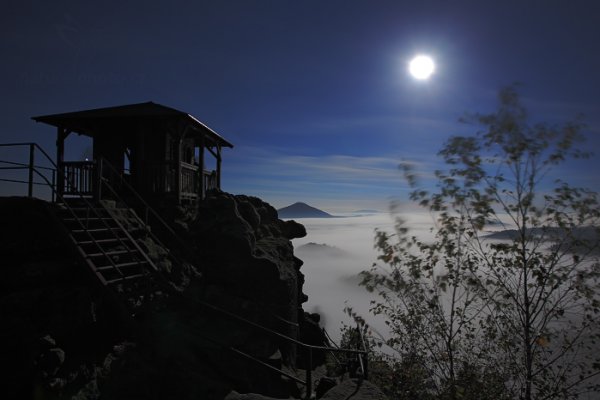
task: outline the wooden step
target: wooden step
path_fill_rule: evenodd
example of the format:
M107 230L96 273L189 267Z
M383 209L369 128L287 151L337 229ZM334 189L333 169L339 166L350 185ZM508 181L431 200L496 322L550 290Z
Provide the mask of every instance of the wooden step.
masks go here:
M124 230L117 226L105 227L90 228L84 229L79 226L75 229L71 229L72 234L81 235L87 233L95 235L109 234L113 236L127 237L127 233ZM140 229L132 229L128 232L130 236L138 237L146 231Z
M131 250L121 250L107 251L103 253L91 253L86 255L86 257L91 258L99 257L104 256L114 256L125 255L129 254L133 255L138 253L137 250L133 249Z
M107 282L107 284L119 283L136 279L147 276L147 274L138 274L134 275L125 276L115 279L105 281Z
M97 217L99 216L104 217L109 215L108 211L102 208L96 208L79 207L75 208L71 208L69 209L65 208L60 211L64 215L71 216L75 213L80 219L82 214L90 217Z
M72 233L93 233L108 232L112 232L121 233L118 228L116 228L112 230L108 228L89 228L87 229L71 229Z
M114 269L125 268L133 266L137 266L144 267L147 265L147 262L140 261L136 261L134 262L121 263L119 264L102 266L98 267L96 267L96 270L100 271L104 271Z
M94 217L90 217L88 218L84 217L76 218L70 217L68 218L63 218L63 221L67 223L74 222L100 222L104 221L109 222L113 221L113 217L100 217L102 218Z
M66 221L64 222L65 226L71 230L92 229L98 229L102 228L109 229L118 229L118 225L115 222L108 219L106 220L101 220L97 219L93 220L83 218L79 220Z
M120 216L115 219L111 211L100 205L74 201L63 205L60 211L59 216L68 230L70 238L76 246L79 253L84 258L86 263L103 285L110 285L125 299L130 298L132 292L138 293L143 296L156 296L160 291L152 275L156 268L143 249L137 245L136 238L140 232L145 232L145 226L137 226L140 222L132 216L132 209L124 209L116 214ZM121 218L132 220L122 226L119 222Z
M76 243L79 245L85 245L94 244L99 243L97 244L108 243L126 243L130 242L128 238L124 237L119 239L115 238L103 239L97 239L94 241L77 241L76 239Z
M94 238L99 238L103 235L109 235L112 237L116 238L117 236L121 238L126 238L127 236L126 232L118 228L114 228L110 229L106 228L93 228L91 229L75 229L71 231L74 234L79 236L76 237L82 238L81 234L82 235L87 233L93 235ZM132 234L130 231L130 235ZM106 238L108 237L103 237Z

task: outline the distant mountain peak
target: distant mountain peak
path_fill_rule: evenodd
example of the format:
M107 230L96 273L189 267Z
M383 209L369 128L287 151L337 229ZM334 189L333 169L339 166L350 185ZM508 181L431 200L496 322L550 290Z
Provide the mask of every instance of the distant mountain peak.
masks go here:
M289 206L285 207L278 210L279 218L330 218L333 216L326 212L311 206L305 203L301 202L297 202Z
M359 214L376 214L381 213L381 211L373 209L362 209L354 211L354 213Z

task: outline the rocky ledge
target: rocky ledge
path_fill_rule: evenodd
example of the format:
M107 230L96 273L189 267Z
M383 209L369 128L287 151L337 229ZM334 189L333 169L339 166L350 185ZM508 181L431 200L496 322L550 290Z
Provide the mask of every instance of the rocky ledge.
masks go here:
M269 329L294 338L311 338L315 343L324 342L320 327L300 308L306 297L302 291L304 278L300 270L302 262L294 256L290 239L306 235L303 225L279 220L275 208L256 198L214 192L200 204L195 212L179 212L178 230L195 255L186 268L171 265L163 275L168 279L177 277L174 294L165 297L150 311L129 315L117 297L101 286L73 249L56 216L57 206L40 200L23 198L0 198L0 207L3 278L0 282L0 310L5 328L0 333L3 345L1 357L9 373L2 376L3 398L150 399L222 399L233 390L283 397L297 395L296 386L239 354L245 354L275 367L301 365L302 358L288 341L206 307L207 303ZM159 263L166 252L147 237L139 237L140 242Z

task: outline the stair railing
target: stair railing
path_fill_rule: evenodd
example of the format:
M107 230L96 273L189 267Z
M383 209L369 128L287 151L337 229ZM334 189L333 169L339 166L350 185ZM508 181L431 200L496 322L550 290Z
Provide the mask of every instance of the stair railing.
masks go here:
M172 239L177 245L178 249L190 262L194 260L195 256L188 246L171 227L142 197L123 177L112 164L105 159L101 158L96 161L99 163L99 177L101 181L99 184L103 188L107 188L116 199L132 208L135 208L123 199L123 195L118 193L111 184L110 181L103 176L103 171L108 168L111 178L117 178L121 187L127 188L127 190L143 208L144 219L143 220L136 214L137 219L142 223L153 240L166 249L167 249L171 255L170 246L164 246L157 236L148 228L150 216L159 224L162 229L166 230ZM177 261L181 262L174 254L173 256Z
M357 357L359 370L358 373L360 379L368 379L368 353L361 330L357 327L359 334L360 340L357 346L362 346L362 349L348 349L326 346L310 345L271 329L233 313L212 304L199 300L186 298L207 309L211 310L247 325L262 331L272 336L277 337L303 348L307 357L305 361L305 381L295 380L306 386L307 400L312 393L312 373L313 351L321 351L326 352L352 354ZM285 372L277 369L277 371L287 376ZM240 350L233 349L237 352Z
M89 231L88 227L67 202L62 194L56 188L56 172L59 168L49 155L37 143L31 142L27 143L14 143L0 144L1 147L12 147L29 146L29 164L26 164L29 171L29 181L13 180L19 183L28 183L28 197L33 197L33 185L46 184L51 190L53 201L58 200L63 204L70 214L77 222L104 257L121 276L125 276L111 257L107 255L103 248ZM88 199L80 193L76 193L86 206L88 212L87 219L89 219L89 210L93 213L95 217L99 219L124 248L131 252L130 247L125 243L112 226L105 221ZM34 162L36 148L54 168L37 166ZM131 237L127 231L123 229L129 240L139 251L151 267L156 268L152 262ZM52 182L41 172L37 169L52 170ZM78 246L78 252L87 263L90 263L86 256ZM95 271L95 273L104 286L107 283L103 277ZM39 176L44 182L42 183L34 181L34 174ZM71 233L68 233L74 243L75 241ZM71 186L75 186L75 182L68 182ZM10 163L6 161L1 161L4 163ZM68 175L66 179L71 179ZM64 179L61 175L60 179Z
M239 321L250 326L294 344L304 349L306 353L306 380L302 381L247 354L239 350L232 347L231 350L247 358L251 358L255 361L280 373L291 378L307 387L307 393L312 393L312 373L313 351L324 351L334 354L338 352L349 354L350 353L357 356L360 370L359 374L366 378L367 374L367 354L362 331L358 329L363 349L342 349L335 347L310 345L268 328L218 307L203 301L186 298L206 308ZM102 167L108 167L113 176L118 176L120 181L139 202L144 206L146 217L146 225L148 220L147 214L152 214L168 231L179 244L181 249L191 255L191 251L183 241L158 214L117 171L108 161L101 159ZM120 201L127 204L105 178L101 183ZM166 248L152 232L148 230L149 233L158 244Z
M42 149L36 144L27 142L25 143L10 143L0 144L0 147L20 147L25 146L29 147L29 159L27 164L23 163L15 162L4 160L0 160L0 164L10 166L4 166L0 167L0 170L28 170L28 180L14 179L0 177L0 181L25 184L28 184L28 197L33 197L33 190L35 185L46 185L49 179L43 175L43 179L47 182L34 182L34 173L40 174L39 169L51 172L50 187L52 188L55 186L56 178L56 169L42 166L35 166L35 148ZM54 192L52 189L51 193L51 199L54 203ZM48 160L56 167L52 160ZM47 154L42 151L47 158Z
M359 373L362 377L367 378L367 353L362 333L359 329L363 349L344 349L333 347L309 345L288 336L206 302L190 298L178 292L177 294L208 309L260 330L270 335L278 337L283 340L296 345L304 349L306 355L305 382L254 357L233 347L228 348L232 351L246 358L250 359L295 381L306 386L307 397L312 393L312 375L313 351L320 351L329 352L333 354L338 353L354 354L358 359ZM144 208L145 222L136 216L146 227L148 224L148 215L152 215L171 235L178 244L180 249L193 260L194 256L188 246L163 219L122 176L109 162L103 159L98 160L101 165L101 172L107 166L112 177L118 177L119 183L127 189ZM117 200L127 204L112 186L107 179L102 177L102 187L107 189L114 195ZM146 230L158 244L167 249L151 230ZM173 253L169 251L170 256L175 257Z

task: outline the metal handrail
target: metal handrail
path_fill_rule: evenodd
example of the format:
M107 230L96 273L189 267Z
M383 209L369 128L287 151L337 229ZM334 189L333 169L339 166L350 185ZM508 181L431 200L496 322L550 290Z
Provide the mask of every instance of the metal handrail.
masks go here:
M306 365L306 381L302 382L307 388L308 397L312 391L312 381L311 377L312 361L312 350L331 352L333 355L337 352L356 354L358 358L362 376L366 376L367 371L363 362L363 358L368 354L362 340L363 350L353 349L342 349L333 347L310 345L254 322L209 303L200 300L188 298L184 294L180 294L185 298L213 311L237 320L245 324L294 344L306 350L308 354L308 359ZM126 186L129 191L145 208L146 212L150 212L168 231L178 243L181 250L193 256L185 243L158 214L117 171L107 160L99 159L103 166L108 166L114 176L118 176L122 184ZM108 182L103 179L105 185L120 201L125 202ZM158 244L162 245L152 232L148 230L153 239L157 240ZM231 349L237 353L243 353L236 349ZM278 370L282 374L287 375L284 371ZM253 359L258 362L263 363L259 360ZM247 358L250 355L244 354Z
M27 166L31 171L39 176L45 181L47 186L51 189L53 195L60 199L71 215L78 222L80 226L98 249L110 263L117 272L122 276L124 276L119 267L117 267L114 261L109 257L90 232L82 220L59 192L55 188L54 183L49 181L46 176L38 171L38 167L32 164L28 164ZM130 250L123 240L107 222L102 219L100 215L89 201L84 196L80 195L80 199L84 201L88 210L91 210L94 214L111 232L124 248ZM29 143L0 144L0 147L17 146L30 146L30 155L36 149L40 151L55 169L49 168L45 168L53 171L58 170L58 167L50 157L37 143L33 142ZM130 240L135 246L137 244L132 240ZM32 181L27 182L32 185ZM97 276L102 280L104 278ZM30 175L30 179L32 179L32 175ZM151 261L149 265L153 265ZM31 189L29 195L31 196ZM129 234L125 231L127 235Z
M305 349L307 352L308 358L305 369L306 379L303 384L307 387L307 399L312 393L312 351L315 350L325 351L333 353L337 352L355 354L359 361L359 366L361 370L361 376L367 379L367 370L363 359L368 353L363 340L363 350L355 349L346 349L333 347L312 345L303 342L271 329L249 320L236 314L201 300L193 299L186 297L182 294L183 297L196 303L204 307L258 329L273 336L278 337ZM278 370L283 373L285 371Z
M154 242L167 251L168 256L172 258L172 260L181 265L185 262L179 258L166 246L160 240L152 231L148 226L148 221L142 221L140 217L132 209L130 215L132 215L144 229L146 233L151 237ZM109 182L100 176L101 184L111 192L120 203L127 204L127 203L110 184ZM175 238L179 242L180 246L185 246L185 244L167 224L161 219L164 225ZM114 168L105 160L100 158L99 162L112 168ZM145 206L153 212L156 213L146 202ZM121 177L122 183L128 183ZM184 251L191 253L186 247ZM132 187L131 191L136 193Z
M362 376L366 375L366 370L363 361L363 356L367 355L366 348L363 340L363 350L353 349L342 349L334 347L310 345L268 328L223 309L203 301L189 298L183 295L186 299L194 301L195 303L229 317L251 326L271 335L278 337L290 343L292 343L306 350L308 354L306 373L306 380L304 383L307 387L307 394L312 393L311 371L312 367L312 350L326 351L334 354L337 352L356 354L359 361ZM122 184L126 186L130 193L134 195L138 201L142 203L145 208L146 212L150 212L168 231L178 243L181 249L187 253L192 254L185 243L158 214L117 171L107 160L99 159L103 167L108 166L114 176L118 176ZM102 179L102 183L116 196L118 200L126 203L108 182ZM148 231L160 246L162 244L149 229ZM232 349L239 353L238 349ZM254 361L262 362L259 359ZM277 370L284 374L284 371ZM146 224L148 223L146 218Z
M44 150L35 142L29 143L1 143L0 147L17 146L29 146L30 150L30 158L35 149L39 150L54 168L41 167L31 164L26 164L28 169L35 173L43 179L52 192L53 198L55 196L60 199L71 215L77 222L94 244L95 246L110 263L115 270L122 276L125 276L113 260L112 257L109 257L104 250L89 231L86 225L55 187L55 183L48 181L47 177L38 171L39 167L53 172L53 178L55 171L63 173L62 167L57 165ZM94 215L112 234L119 242L120 245L129 250L129 247L115 231L115 229L106 222L85 196L80 194L79 197L85 204L87 209L92 211ZM136 249L141 250L137 244L125 229L122 229L128 237L130 241ZM140 251L140 253L152 267L156 268L150 259L148 259L144 252ZM33 181L28 181L29 185L35 184ZM70 185L75 185L72 181ZM135 260L140 264L140 260ZM96 274L102 280L104 279ZM37 183L42 185L45 183Z
M306 350L308 354L308 359L306 365L306 380L302 383L307 386L307 395L309 396L312 392L312 381L311 377L312 361L312 350L326 351L334 354L337 352L356 354L358 358L362 376L366 376L366 370L362 357L367 355L366 348L363 341L363 350L353 349L343 349L325 346L319 346L307 344L254 322L209 303L200 300L192 299L181 294L185 298L194 302L204 307L237 320L245 324L294 344ZM114 175L119 177L122 184L126 185L127 189L142 203L146 210L154 215L157 219L172 235L178 242L183 250L191 254L187 246L162 218L156 212L118 172L107 160L100 160L103 166L108 166ZM116 192L112 186L103 180L103 182L119 200L125 202ZM244 353L234 348L231 349L237 353ZM149 230L154 239L161 243ZM287 375L284 371L278 370L282 374ZM262 364L260 360L253 359ZM250 355L244 354L247 358Z
M0 164L1 163L12 165L17 165L22 167L20 168L17 169L25 169L29 168L29 164L13 162L10 161L0 160ZM41 166L36 166L36 168L40 169L44 169L52 171L55 171L55 169L47 167ZM6 169L9 167L0 167L0 169Z
M164 228L171 234L172 238L176 240L179 247L190 259L194 259L194 254L189 250L187 245L177 234L171 227L141 196L122 176L112 164L105 159L100 158L99 162L101 162L103 167L108 166L114 176L118 176L121 184L123 184L134 197L141 203L144 208L144 221L145 225L148 225L148 212L160 223L160 225ZM105 180L100 175L100 178L111 191L113 193L123 202L127 204Z

